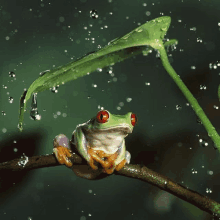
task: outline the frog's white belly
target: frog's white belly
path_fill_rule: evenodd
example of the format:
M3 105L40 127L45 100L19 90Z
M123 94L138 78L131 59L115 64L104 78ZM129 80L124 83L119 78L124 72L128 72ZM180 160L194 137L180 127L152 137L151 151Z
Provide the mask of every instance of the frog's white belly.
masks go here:
M124 137L126 136L121 135L109 134L99 134L95 133L97 134L91 134L87 136L88 145L95 150L101 150L108 154L114 154L123 143Z

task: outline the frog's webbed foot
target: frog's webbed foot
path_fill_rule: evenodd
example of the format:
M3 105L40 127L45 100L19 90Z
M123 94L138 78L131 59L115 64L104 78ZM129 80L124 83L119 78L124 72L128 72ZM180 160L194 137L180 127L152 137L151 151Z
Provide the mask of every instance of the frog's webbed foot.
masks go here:
M95 170L99 169L97 168L99 167L94 164L95 161L99 163L103 166L109 166L109 162L107 161L105 161L102 159L103 157L102 153L100 151L96 151L89 147L88 149L88 153L91 157L90 158L89 165Z
M64 134L60 134L55 137L53 145L54 145L54 147L53 151L57 159L60 164L64 164L68 167L71 167L73 165L70 159L72 155L72 151L70 150L69 139Z
M72 167L73 164L72 163L69 158L71 158L72 154L72 151L71 150L67 148L62 146L57 146L59 147L55 147L53 150L53 151L55 154L57 159L60 164L64 164L68 167Z
M113 154L108 157L107 156L107 160L109 164L110 165L104 166L102 167L104 168L103 171L108 174L112 174L113 173L115 168L115 163L114 165L116 158L117 160L118 154L117 152Z
M100 155L102 155L102 159L107 159L104 162L106 163L102 163L103 171L104 173L111 174L114 172L115 166L115 160L117 159L118 155L118 153L117 152L111 155L108 155L103 152L100 152Z
M118 156L117 151L115 154L111 155L107 154L100 150L93 150L92 148L88 148L88 153L91 157L90 161L89 162L90 166L94 169L98 169L98 168L95 164L94 166L94 161L95 161L101 164L103 168L103 172L108 173L106 174L111 174L113 173L115 168L114 163L116 159Z

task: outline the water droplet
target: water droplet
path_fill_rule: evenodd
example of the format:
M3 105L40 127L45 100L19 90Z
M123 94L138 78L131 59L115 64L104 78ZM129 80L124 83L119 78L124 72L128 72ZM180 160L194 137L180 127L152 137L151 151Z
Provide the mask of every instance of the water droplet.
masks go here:
M176 105L176 110L181 110L182 108L182 106L180 105Z
M108 42L108 45L113 44L115 40L116 41L118 38L116 38L110 41L110 42ZM126 36L125 35L123 39L127 39L129 37L129 35L126 35ZM125 38L126 37L126 38Z
M138 28L136 29L135 30L135 31L140 33L141 32L144 30L142 28Z
M215 61L211 63L209 63L209 68L212 69L217 69L220 65L220 60L216 60L218 61Z
M208 146L208 142L201 138L199 140L199 145L202 147L207 147Z
M148 10L145 14L148 16L152 15L151 14L150 10L149 12Z
M31 109L30 114L30 118L34 120L41 120L41 115L39 115L37 107L37 93L34 93L32 97Z
M200 85L200 90L206 90L208 88L204 85Z
M41 72L40 71L39 75L42 76L46 73L50 71L51 70L46 70Z
M15 148L12 150L16 153L18 150L19 149Z
M97 19L98 17L98 12L95 10L91 10L90 13L90 17L94 19Z
M131 102L132 100L132 98L127 98L126 100L127 102Z
M208 171L207 172L208 175L213 175L213 171L210 170Z
M192 31L196 31L196 27L193 27L189 29Z
M9 72L9 77L11 77L15 78L16 76L14 72Z
M150 86L150 82L145 82L145 85Z
M191 69L196 69L196 66L191 66Z
M199 37L198 36L197 41L198 43L202 43L202 39Z
M191 170L192 170L192 174L197 174L197 169L196 171L193 167Z
M13 97L9 97L8 101L9 99L9 103L13 103L14 100Z
M211 187L210 189L208 189L210 188L206 188L206 193L212 193Z
M3 85L3 88L5 89L9 88L7 86Z
M213 109L218 109L220 108L216 105L212 106L215 108Z
M7 131L6 127L5 129L4 127L2 130L3 133L6 133Z
M50 87L50 91L54 93L58 93L58 89L59 85L58 85L56 86L55 86L51 88Z
M3 111L2 110L2 115L5 116L7 114Z
M20 161L19 159L18 165L23 167L28 163L29 159L23 152L23 156L21 156Z
M120 101L119 106L123 107L121 106L124 106L124 104L125 103L121 102Z
M200 118L197 117L197 120L196 120L198 124L202 124L202 120L201 122Z

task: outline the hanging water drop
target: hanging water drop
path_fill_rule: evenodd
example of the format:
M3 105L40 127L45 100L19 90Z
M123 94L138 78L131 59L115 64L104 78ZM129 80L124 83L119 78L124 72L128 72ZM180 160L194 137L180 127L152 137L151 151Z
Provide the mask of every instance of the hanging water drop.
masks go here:
M31 110L30 114L30 118L34 120L41 120L41 115L39 115L37 107L37 93L34 93L32 97Z

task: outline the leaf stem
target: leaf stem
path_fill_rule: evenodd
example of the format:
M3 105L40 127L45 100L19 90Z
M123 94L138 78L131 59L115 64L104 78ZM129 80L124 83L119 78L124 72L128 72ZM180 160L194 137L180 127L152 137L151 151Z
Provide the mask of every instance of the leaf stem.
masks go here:
M200 119L206 130L207 130L208 134L211 138L215 144L215 148L216 146L220 152L220 138L214 127L211 123L209 119L207 117L197 101L189 90L178 75L170 64L168 59L167 54L164 47L162 45L160 48L156 48L159 50L163 66L171 77L175 82L184 95L191 105L196 114Z

